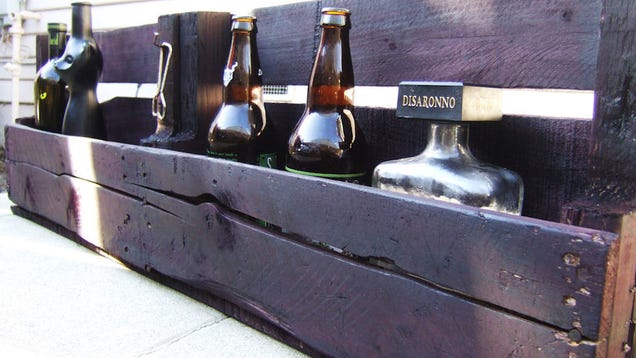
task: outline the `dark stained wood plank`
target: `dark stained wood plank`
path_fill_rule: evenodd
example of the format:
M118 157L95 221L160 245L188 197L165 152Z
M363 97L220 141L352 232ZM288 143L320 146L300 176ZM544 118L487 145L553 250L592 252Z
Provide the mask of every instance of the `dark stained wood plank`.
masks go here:
M357 85L396 85L403 80L461 81L470 83L511 87L595 89L596 61L602 0L583 2L572 0L546 1L426 1L411 0L405 1L324 0L307 3L258 10L256 14L259 18L259 45L263 52L262 61L266 84L307 84L319 33L317 13L322 6L343 6L352 10L351 49ZM310 33L312 25L315 33Z
M258 33L257 37L264 84L285 84L304 85L308 83L315 53L318 43L318 37L317 33L321 6L319 1L303 2L276 7L263 8L254 10L254 14L257 18Z
M7 130L7 157L12 161L30 163L53 173L66 173L152 201L146 194L139 193L140 188L175 194L195 202L214 199L225 208L267 221L299 235L306 240L322 242L365 259L385 261L395 267L470 297L567 330L578 328L585 337L597 338L604 310L603 293L612 278L607 275L606 266L617 264L614 260L616 235L537 220L499 214L462 206L402 196L365 187L293 175L289 173L180 153L49 134L18 126L9 126ZM69 160L69 155L80 149L90 153L93 164ZM568 304L567 296L576 299L576 307ZM48 156L33 155L47 151Z
M626 314L635 315L634 291L624 288L630 286L635 288L636 254L636 173L636 102L636 82L633 77L636 64L636 2L620 0L605 0L603 6L596 84L595 114L591 138L590 162L592 169L587 177L584 193L580 199L563 207L563 220L572 224L616 232L622 237L617 252L618 261L622 264L608 268L616 277L612 294L611 309L603 319L603 329L610 332L607 356L618 356L634 348L634 321L624 321Z
M591 157L593 167L592 180L587 196L596 200L612 203L631 203L632 208L636 208L636 149L636 58L636 2L627 0L606 1L603 11L604 17L602 24L598 65L597 88Z
M167 16L160 19L161 38L173 42L173 59L172 70L166 83L165 94L169 107L166 119L160 125L159 130L154 136L144 139L143 144L150 146L200 154L205 153L208 129L214 115L222 103L222 75L229 49L231 37L230 27L231 17L229 13L207 12L195 12Z
M591 122L582 120L550 119L526 117L505 117L501 122L483 123L476 123L471 126L470 144L474 154L481 160L514 170L522 176L525 189L523 215L555 222L559 222L562 206L583 194L586 182L586 176L589 171L589 154Z
M141 83L153 83L157 81L158 56L158 49L153 45L154 37L154 33L157 29L156 24L150 24L141 26L103 32L95 32L94 36L103 56L104 64L101 81L102 82Z
M236 304L218 297L202 289L196 288L187 284L163 275L149 267L138 267L120 260L121 264L134 271L182 293L219 311L230 317L232 317L253 328L275 339L312 357L319 357L323 356L320 352L309 346L278 326L274 323L263 318L257 316L241 308ZM99 253L104 253L104 250L94 245L83 239L74 232L44 217L33 212L28 211L18 206L12 206L11 210L14 214L31 221L92 250Z
M613 250L616 264L608 266L607 276L614 278L609 281L615 283L605 288L607 309L602 318L601 332L608 332L608 343L607 350L599 348L598 354L602 356L617 356L625 354L634 347L634 320L625 320L626 317L634 314L634 295L636 264L634 257L636 257L636 214L632 207L618 203L606 204L601 204L597 201L577 201L564 206L563 215L563 220L571 224L587 227L603 228L619 234L621 239L614 242L617 249Z
M179 128L179 135L193 135L192 145L188 146L185 150L193 153L204 154L207 143L207 133L213 117L222 103L222 74L229 50L231 37L230 27L231 23L231 15L226 13L198 12L181 14L180 25L180 69L180 90L179 97L181 110Z
M111 141L130 144L138 144L141 138L146 137L155 131L156 123L151 113L151 100L143 98L128 98L118 97L100 104L101 105L106 125L108 140Z
M80 237L137 266L154 270L237 303L245 309L276 324L323 353L333 356L479 356L592 356L596 345L568 345L568 333L482 306L400 275L363 265L313 247L298 243L262 228L209 202L193 205L164 195L159 207L105 188L91 182L63 175L59 176L30 165L10 161L11 198L31 212L52 214L62 224L76 229Z

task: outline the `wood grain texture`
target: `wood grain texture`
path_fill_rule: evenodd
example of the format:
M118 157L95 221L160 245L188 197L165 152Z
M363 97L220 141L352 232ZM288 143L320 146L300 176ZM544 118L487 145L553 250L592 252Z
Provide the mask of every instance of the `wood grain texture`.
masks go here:
M229 210L264 220L299 235L303 240L321 242L347 251L363 260L383 260L404 271L472 298L566 330L572 329L573 321L585 337L598 339L604 287L609 284L605 268L612 255L616 235L580 228L484 211L473 208L402 196L365 187L293 175L288 173L175 152L48 134L19 126L11 126L7 128L8 157L10 161L30 163L52 173L67 174L152 201L148 195L139 193L140 188L177 195L195 202L212 201ZM93 164L69 160L69 153L81 151L89 153ZM575 308L564 304L565 297L573 297L577 302ZM41 153L45 147L49 156L36 156L31 153Z
M160 134L158 138L148 138L144 144L152 146L200 154L205 152L207 141L207 134L212 118L222 103L222 74L229 49L231 36L230 31L231 16L227 13L205 12L196 12L173 15L179 18L165 18L160 23L163 38L175 40L173 71L177 72L172 82L166 84L165 96L171 99L173 105L177 103L169 114L173 116L174 123L163 123L174 127Z
M366 266L316 248L302 244L268 231L210 202L194 205L154 192L156 200L145 202L137 198L115 192L91 182L63 175L59 176L24 163L10 162L11 198L27 209L38 213L47 212L86 240L137 266L154 270L237 303L251 312L271 321L325 354L335 356L427 356L441 354L451 356L473 355L486 356L526 355L551 357L575 354L580 357L592 356L595 347L588 345L571 346L567 342L567 333L476 304L400 275Z
M320 5L319 1L304 2L276 7L257 9L253 12L257 18L259 55L262 69L264 84L283 84L304 85L308 83L315 53L318 43L318 37Z
M146 137L155 131L156 122L151 113L151 100L143 98L128 98L118 97L100 104L106 125L107 133L109 141L131 144L138 144L141 138Z
M181 93L182 119L195 118L195 125L193 129L196 134L195 146L192 152L199 154L205 153L207 146L207 135L212 119L222 104L223 82L223 69L227 61L231 40L231 15L227 13L198 13L184 14L181 20L180 36L182 51L189 48L191 51L181 53ZM197 83L194 91L188 87L191 83ZM195 23L196 27L189 31ZM194 102L195 106L188 106Z
M506 117L501 122L471 124L470 144L474 154L481 160L514 170L522 176L525 189L523 211L523 215L551 221L558 222L563 205L579 197L584 191L587 176L590 170L589 157L591 126L589 121L524 117Z
M636 2L617 0L604 2L603 7L596 84L595 116L592 130L590 152L591 169L586 177L585 189L580 199L563 207L563 221L577 225L617 232L622 238L616 242L617 247L615 251L619 261L625 260L625 264L618 266L608 266L608 274L615 276L616 287L606 287L608 299L608 309L603 317L602 331L609 331L607 356L623 355L634 347L634 320L625 321L624 316L635 313L634 291L625 288L636 286L635 270L636 242L636 169L634 165L636 159L636 91Z
M404 80L464 81L468 83L512 87L593 89L595 84L599 29L602 1L582 2L571 0L547 1L424 1L413 0L403 1L322 0L313 2L259 10L255 13L259 18L259 46L263 49L262 62L266 84L307 84L319 33L318 16L319 9L324 6L337 6L349 8L352 12L351 49L357 85L395 85Z
M153 45L154 33L157 29L156 24L150 24L137 27L127 28L104 32L95 32L94 37L102 53L104 64L102 75L101 82L141 83L153 83L157 81L158 56L158 49Z
M236 319L244 324L265 334L312 357L320 357L324 355L292 335L267 319L257 316L229 301L221 298L209 292L161 274L150 267L138 267L120 260L121 264L134 271L186 295L215 309L228 316ZM105 253L102 249L83 239L76 233L40 215L17 206L12 206L11 210L13 214L31 221L98 253Z
M636 2L627 0L618 0L614 1L606 1L603 9L604 19L601 28L600 48L598 62L597 90L591 156L594 169L592 182L587 194L594 200L617 203L631 203L631 208L636 208L636 135Z
M580 226L602 228L619 234L620 239L612 244L617 248L613 250L617 262L621 262L621 265L608 265L607 275L615 278L610 280L616 284L605 287L605 304L607 308L602 318L601 332L609 332L607 351L603 350L601 356L616 356L625 355L634 345L634 320L624 320L629 315L634 315L634 307L635 293L633 289L636 285L636 279L634 273L636 269L636 263L633 259L636 255L636 215L633 209L627 204L614 203L610 204L601 204L597 201L575 201L564 206L563 213L564 222Z

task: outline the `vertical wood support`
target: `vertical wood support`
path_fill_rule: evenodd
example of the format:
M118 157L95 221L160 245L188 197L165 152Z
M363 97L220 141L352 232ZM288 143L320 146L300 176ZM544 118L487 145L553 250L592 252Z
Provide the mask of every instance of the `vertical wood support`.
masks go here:
M608 260L608 281L613 281L615 286L607 285L601 328L610 332L607 345L602 344L596 349L599 356L619 356L631 351L634 343L633 323L625 317L632 317L634 310L634 286L636 282L636 165L636 76L636 2L629 0L605 0L603 6L601 21L601 35L597 66L595 113L592 132L590 152L590 172L584 197L579 201L565 205L562 211L562 221L571 224L615 232L621 237L616 243L615 260Z
M204 153L208 128L213 116L222 103L222 75L231 39L230 29L231 17L229 13L203 12L195 12L160 17L159 22L160 41L170 42L173 47L173 54L171 68L164 92L168 106L167 118L158 124L157 133L142 140L142 144L150 146L171 149L200 154Z

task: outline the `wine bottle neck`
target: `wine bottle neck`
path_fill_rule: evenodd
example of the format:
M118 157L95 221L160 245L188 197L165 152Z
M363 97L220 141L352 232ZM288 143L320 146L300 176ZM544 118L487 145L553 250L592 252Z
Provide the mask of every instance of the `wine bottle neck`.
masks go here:
M469 127L465 124L445 123L433 122L429 125L428 142L423 154L431 157L446 158L460 157L465 156L472 157L468 144Z
M92 22L91 5L88 3L72 3L72 36L78 38L93 38L92 27Z

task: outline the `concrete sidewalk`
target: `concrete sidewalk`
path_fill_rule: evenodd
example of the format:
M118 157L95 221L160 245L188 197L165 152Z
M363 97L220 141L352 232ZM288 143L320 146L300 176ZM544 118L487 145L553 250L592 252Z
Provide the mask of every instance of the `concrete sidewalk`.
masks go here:
M0 193L0 356L7 357L241 357L302 357L302 354L185 295L159 284L38 225L12 214L7 194Z

